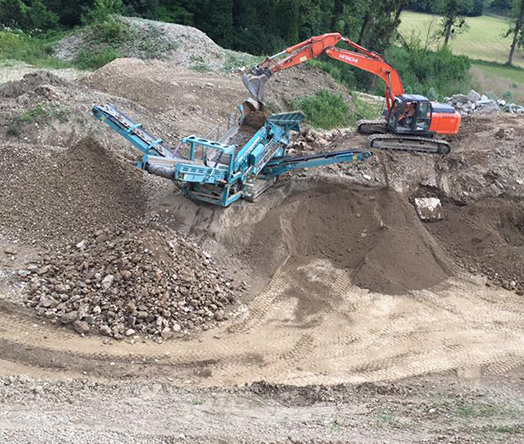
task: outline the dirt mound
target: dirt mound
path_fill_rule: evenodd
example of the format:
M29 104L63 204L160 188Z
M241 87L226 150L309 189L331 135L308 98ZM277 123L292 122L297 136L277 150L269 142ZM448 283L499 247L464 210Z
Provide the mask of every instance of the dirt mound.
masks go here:
M80 242L85 234L95 229L124 224L141 216L145 210L146 200L142 187L141 174L132 166L107 151L92 140L86 139L74 147L64 151L49 148L46 153L40 146L36 149L31 146L6 146L0 152L0 203L3 213L0 224L3 233L30 243L51 246L69 241Z
M127 57L131 57L143 59L161 59L173 65L177 65L204 70L230 69L253 64L256 59L253 55L223 49L218 45L202 31L193 27L138 18L115 16L116 20L122 25L127 38L116 40L112 42L102 41L95 31L88 29L64 38L59 44L57 50L57 55L61 60L72 61L78 56L80 51L98 51L105 46L116 50Z
M8 82L0 86L0 98L15 98L27 93L29 91L31 91L42 85L46 85L63 86L67 84L65 80L55 75L48 71L41 70L33 73L26 74L21 80Z
M257 228L253 240L262 263L270 264L282 257L278 252L284 242L292 259L301 263L315 259L328 259L338 268L346 269L351 273L353 282L359 286L377 292L388 294L400 294L409 291L432 287L450 276L451 262L418 219L413 208L398 194L390 190L376 190L364 188L349 188L337 185L329 185L301 193L288 199L280 206L269 212Z
M201 72L170 64L160 60L144 60L126 58L115 60L81 80L80 83L93 90L125 98L149 110L161 119L162 126L169 124L175 126L183 136L190 134L206 135L213 128L222 123L223 131L229 114L232 119L237 108L250 95L242 84L240 75L225 75L212 72ZM341 94L352 108L352 97L326 73L320 69L302 66L283 71L273 76L266 86L266 101L272 112L289 111L294 108L290 105L294 99L313 94L325 89ZM140 122L141 116L130 113L132 117Z
M449 203L444 206L444 220L427 227L471 272L481 272L485 274L491 279L509 289L516 289L520 294L524 294L524 203L502 199L486 199L464 206L459 206Z
M28 305L36 308L38 314L62 325L72 325L78 333L85 334L94 331L120 339L140 333L165 339L178 332L183 333L196 327L206 330L217 322L226 319L225 308L234 301L235 294L232 283L215 264L211 257L196 244L182 238L169 229L156 226L149 228L143 228L129 232L110 229L100 230L85 238L81 243L71 246L57 254L47 257L39 267L35 266L24 274L30 282L31 297Z

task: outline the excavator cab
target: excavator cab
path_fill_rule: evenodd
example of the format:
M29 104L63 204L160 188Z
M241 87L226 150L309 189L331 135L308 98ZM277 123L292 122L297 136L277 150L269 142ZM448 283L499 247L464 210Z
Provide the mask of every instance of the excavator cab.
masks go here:
M410 134L429 135L432 119L432 106L430 101L425 97L418 95L413 95L403 94L396 97L393 105L387 119L388 128L395 134Z

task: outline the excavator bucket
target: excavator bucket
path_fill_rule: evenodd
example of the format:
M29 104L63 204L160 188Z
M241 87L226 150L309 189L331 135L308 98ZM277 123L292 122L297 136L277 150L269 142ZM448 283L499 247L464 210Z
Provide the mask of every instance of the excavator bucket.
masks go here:
M272 73L269 69L263 69L255 68L249 73L243 75L242 79L243 83L251 95L258 101L262 101L264 91L264 87L266 83L269 79Z

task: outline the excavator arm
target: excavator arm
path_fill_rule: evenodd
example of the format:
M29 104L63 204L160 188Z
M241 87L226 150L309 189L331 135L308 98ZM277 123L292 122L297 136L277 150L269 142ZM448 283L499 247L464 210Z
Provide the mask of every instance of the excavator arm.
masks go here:
M243 76L243 82L248 90L258 101L262 101L264 85L274 73L297 65L325 54L331 58L374 74L381 78L385 85L385 95L388 111L390 110L395 97L404 93L403 85L397 70L390 65L378 54L368 50L337 33L332 33L314 37L288 48L284 51L268 58L262 63ZM351 50L335 47L341 41L347 44Z

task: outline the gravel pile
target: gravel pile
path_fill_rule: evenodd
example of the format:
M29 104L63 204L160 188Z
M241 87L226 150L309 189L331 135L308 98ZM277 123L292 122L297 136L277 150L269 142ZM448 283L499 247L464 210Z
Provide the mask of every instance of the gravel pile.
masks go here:
M496 100L491 99L484 95L479 94L475 90L471 90L468 95L458 94L448 98L446 98L446 102L451 105L464 116L474 113L486 113L505 112L513 114L524 114L524 107L513 103L509 103L502 99Z
M21 81L10 81L0 86L0 98L6 99L9 98L16 98L30 91L32 91L43 85L52 86L63 86L67 85L67 82L61 78L48 71L40 70L35 72L26 74Z
M72 61L76 58L81 50L87 50L96 51L105 46L115 47L123 56L144 59L162 59L174 64L189 67L202 67L215 70L222 68L226 62L250 65L254 63L254 57L247 54L224 50L203 32L193 27L132 17L115 16L115 20L122 24L128 35L123 41L101 42L99 36L89 30L84 30L76 34L65 37L58 45L56 56L63 60Z
M126 231L99 230L75 245L68 246L63 252L44 257L41 263L30 265L24 270L19 271L20 278L28 282L29 296L28 305L53 323L72 326L79 334L96 332L119 339L137 334L164 339L195 329L207 330L228 317L225 309L235 301L236 291L232 283L217 266L211 257L196 244L181 237L168 228L155 225Z
M87 233L108 226L123 226L145 215L147 198L143 187L143 176L141 172L91 139L86 139L77 145L67 150L16 144L4 146L0 152L0 206L3 211L0 223L2 233L30 244L49 248L80 240Z

